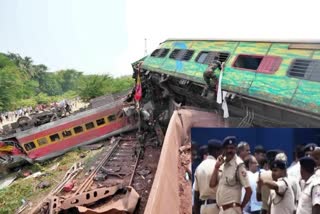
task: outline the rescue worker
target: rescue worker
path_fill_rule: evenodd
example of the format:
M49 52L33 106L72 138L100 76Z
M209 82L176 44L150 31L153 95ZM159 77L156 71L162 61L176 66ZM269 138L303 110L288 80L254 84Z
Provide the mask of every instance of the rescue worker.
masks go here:
M236 154L237 139L233 136L227 136L223 141L223 147L225 158L221 154L217 160L213 172L210 183L210 187L214 188L218 185L216 197L217 197L217 204L220 210L219 214L235 214L242 213L242 210L246 205L250 199L252 192L246 170L243 162ZM240 204L241 200L242 188L244 186L245 192L242 203ZM218 174L221 170L221 176L218 180Z
M206 159L202 161L195 171L194 184L195 198L194 202L195 210L195 214L218 214L219 210L216 204L216 188L210 188L209 184L216 161L216 158L221 155L222 142L216 139L212 139L208 141L207 155Z
M270 189L269 203L270 209L270 214L293 214L295 209L294 202L294 194L289 181L286 175L286 162L281 160L276 160L271 164L272 176L273 181L265 180L259 178L257 192L261 191L261 186L264 185L269 187Z
M312 157L305 157L300 159L301 173L301 175L302 179L306 181L300 197L296 214L316 214L320 213L320 180L318 176L313 173L316 171L314 171L316 164Z
M215 74L214 71L218 68L219 68L221 72L223 66L219 60L219 57L217 56L215 56L213 62L209 63L207 68L205 72L203 74L203 78L206 83L206 86L202 94L202 96L206 96L205 97L208 95L208 91L211 89L212 91L215 90L216 84L217 86L218 79ZM211 78L213 81L212 85L211 83Z

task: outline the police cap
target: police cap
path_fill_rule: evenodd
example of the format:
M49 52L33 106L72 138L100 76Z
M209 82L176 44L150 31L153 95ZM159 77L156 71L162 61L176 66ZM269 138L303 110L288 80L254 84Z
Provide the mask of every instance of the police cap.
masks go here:
M283 170L287 169L286 168L286 162L281 160L276 160L272 162L270 167L271 169L272 170L276 168Z
M310 152L314 151L317 146L318 145L314 143L310 143L306 145L305 145L303 150L305 151L303 152L307 152L312 151Z
M237 144L237 138L234 136L227 136L223 141L223 147L224 147L228 145L232 145L236 146Z

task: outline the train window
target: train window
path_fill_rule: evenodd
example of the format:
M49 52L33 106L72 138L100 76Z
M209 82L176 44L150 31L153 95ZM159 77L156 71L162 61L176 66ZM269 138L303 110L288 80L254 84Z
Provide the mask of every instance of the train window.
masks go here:
M162 49L156 49L156 50L152 52L151 56L161 58L165 57L168 53L170 49L164 48Z
M196 62L203 64L208 64L213 62L216 56L217 57L220 62L224 62L228 59L229 55L229 53L223 52L205 51L201 51L196 58Z
M272 74L276 72L279 68L280 65L282 61L282 58L277 56L267 56L247 55L238 55L234 63L233 62L233 67L249 70L255 71L261 73L265 73Z
M45 138L38 139L37 141L39 146L40 146L44 145L48 143L47 138L43 137Z
M108 116L108 121L110 122L116 120L116 115L112 115Z
M74 130L75 134L79 133L83 131L83 127L81 126L76 126L78 127L74 127Z
M86 123L85 126L87 130L94 128L94 123L92 122L88 122L90 123Z
M98 126L105 124L105 119L103 118L96 120Z
M30 142L25 144L24 143L24 148L27 150L25 151L29 151L37 147L35 146L34 142Z
M72 134L71 130L65 130L63 131L62 132L62 136L65 137L71 136Z
M57 134L50 135L50 138L51 142L57 141L60 140L60 136L56 133Z
M174 49L170 55L169 58L177 60L181 60L186 61L190 60L194 52L194 50L182 49Z
M277 56L264 56L262 61L259 66L257 70L257 72L261 73L265 73L272 74L276 72L279 68L282 61L282 58Z
M233 67L244 69L253 70L257 70L263 58L263 56L247 55L238 55L238 56L233 64Z
M315 81L320 82L320 60L300 59L295 59L292 63L287 73L288 75L289 76L297 78L306 79L311 81Z

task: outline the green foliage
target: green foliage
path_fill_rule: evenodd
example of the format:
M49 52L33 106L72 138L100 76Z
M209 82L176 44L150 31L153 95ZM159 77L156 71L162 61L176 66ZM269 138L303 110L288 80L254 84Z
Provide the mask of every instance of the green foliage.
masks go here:
M46 94L42 92L40 93L34 98L35 100L38 104L49 104L51 102L52 102L51 96L50 98L47 94Z
M31 182L30 184L30 180L25 180L24 182L16 183L15 183L9 187L11 188L0 189L0 213L14 213L14 209L15 210L22 205L22 204L21 200L27 197L30 197L33 193L33 187Z
M115 93L127 90L133 86L134 82L132 78L128 76L113 78L109 75L83 75L83 73L73 69L62 70L55 72L47 72L47 68L44 64L34 65L31 57L22 57L18 54L11 53L5 54L0 53L0 112L30 106L34 107L38 104L47 104L65 99L71 99L80 96L84 101L88 101L93 98L106 94Z
M79 86L78 91L79 89L79 94L82 100L87 101L88 101L93 98L104 95L106 90L108 90L111 78L107 75L89 75L85 76L82 76L79 81Z

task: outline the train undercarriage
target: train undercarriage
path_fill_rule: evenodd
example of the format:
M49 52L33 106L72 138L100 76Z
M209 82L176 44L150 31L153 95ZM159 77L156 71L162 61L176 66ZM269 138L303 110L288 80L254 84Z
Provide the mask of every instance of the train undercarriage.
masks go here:
M228 112L229 116L225 118L232 127L292 127L303 128L319 127L320 123L320 117L309 113L268 102L229 91L225 99L225 104L227 104ZM205 109L210 112L216 112L224 116L225 113L221 104L216 103L216 94L212 89L207 96L202 96L206 86L203 84L186 79L150 71L145 70L141 72L144 96L144 100L148 100L152 99L156 103L160 104L161 108L159 109L165 109L166 103L168 107L170 102L175 103L175 106L190 106ZM172 108L169 108L169 115L172 115Z

